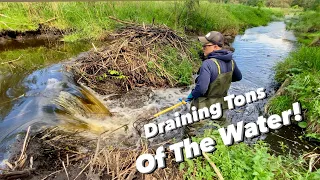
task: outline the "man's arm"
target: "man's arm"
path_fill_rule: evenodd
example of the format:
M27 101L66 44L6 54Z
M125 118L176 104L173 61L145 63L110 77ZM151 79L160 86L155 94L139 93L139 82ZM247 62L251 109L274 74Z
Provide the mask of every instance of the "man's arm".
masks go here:
M235 60L234 63L234 69L232 77L232 82L239 81L242 79L242 74L237 66Z
M210 83L210 81L211 73L208 64L207 60L206 62L205 60L200 68L199 72L199 76L197 78L197 82L195 87L192 91L191 93L194 99L196 99L201 96L203 96L206 92Z

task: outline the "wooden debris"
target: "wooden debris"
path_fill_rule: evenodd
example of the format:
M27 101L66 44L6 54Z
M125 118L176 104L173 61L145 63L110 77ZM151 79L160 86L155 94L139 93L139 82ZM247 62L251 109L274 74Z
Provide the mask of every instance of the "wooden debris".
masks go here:
M110 93L110 88L114 92L125 92L137 86L162 87L167 86L174 86L179 81L162 66L168 62L164 57L164 50L170 48L176 49L179 53L177 59L186 59L193 63L190 52L188 49L188 41L180 36L175 32L167 27L163 26L139 25L109 17L112 19L126 25L126 27L120 28L118 32L110 35L112 37L116 40L106 47L98 49L93 44L94 50L88 53L88 55L77 59L76 63L70 68L75 75L76 81L83 83L97 92L104 95Z

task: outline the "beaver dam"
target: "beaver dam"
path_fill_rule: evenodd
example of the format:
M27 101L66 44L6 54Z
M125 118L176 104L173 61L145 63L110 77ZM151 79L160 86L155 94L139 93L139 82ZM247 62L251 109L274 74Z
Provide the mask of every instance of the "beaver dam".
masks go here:
M191 78L201 63L197 51L200 47L188 37L183 36L165 26L143 25L114 19L122 24L116 33L112 33L104 46L99 47L92 43L93 49L80 55L61 65L55 65L48 68L44 71L37 71L27 78L27 82L33 82L38 86L47 84L42 92L33 92L54 98L36 101L42 111L53 113L54 118L43 113L31 113L38 116L29 116L32 121L39 116L44 116L41 121L49 120L59 121L58 126L40 129L34 126L19 126L29 130L25 133L20 133L16 141L10 150L11 155L5 163L7 169L1 169L0 179L127 179L183 179L183 171L179 171L179 164L174 161L172 152L167 152L167 169L157 169L153 174L141 174L136 170L135 161L140 154L153 153L158 146L171 144L183 137L183 129L161 136L153 138L148 141L141 137L141 129L148 118L161 110L178 102L178 98L186 97L191 90L186 85L191 83ZM283 40L275 36L283 37L277 33L286 31L283 22L277 22L264 27L253 28L242 36L237 36L233 45L236 49L235 58L239 67L243 72L244 76L243 80L232 85L230 91L235 94L242 93L261 87L269 86L272 66L294 48L292 42L287 39ZM231 111L230 116L235 123L240 120L253 121L259 115L264 104L251 104L242 108ZM60 75L68 72L73 73L72 80L63 81L66 77ZM180 107L174 111L183 113L187 112L187 107ZM157 119L159 121L170 118L171 112ZM313 158L313 163L319 158L317 154L307 155ZM301 148L306 146L310 152L313 148L301 143ZM34 104L28 103L20 109L30 106ZM4 123L0 128L6 130L6 124ZM46 78L43 77L50 73L55 74ZM42 76L34 82L37 75ZM6 135L5 139L12 136Z
M84 57L77 60L74 66L72 66L77 82L82 82L92 89L101 94L108 94L116 92L127 91L139 87L171 87L188 82L183 71L188 70L200 63L195 61L190 50L191 41L181 37L174 31L166 27L151 26L143 25L130 25L120 29L118 33L109 35L116 39L107 47L96 49Z

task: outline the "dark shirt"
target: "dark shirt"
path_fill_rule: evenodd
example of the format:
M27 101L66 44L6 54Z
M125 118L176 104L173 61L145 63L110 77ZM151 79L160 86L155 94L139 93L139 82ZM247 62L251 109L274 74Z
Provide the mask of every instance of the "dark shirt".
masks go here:
M195 88L191 92L194 99L198 99L197 98L202 96L206 93L210 83L211 83L217 78L218 74L218 69L217 65L209 58L216 58L220 66L221 73L224 73L232 71L232 62L231 64L232 57L232 53L231 51L223 50L219 50L213 52L208 55L206 60L203 61L201 66L198 72L199 76L196 79L196 84ZM234 69L232 78L232 82L238 81L242 79L242 75L236 64L235 60L234 63Z

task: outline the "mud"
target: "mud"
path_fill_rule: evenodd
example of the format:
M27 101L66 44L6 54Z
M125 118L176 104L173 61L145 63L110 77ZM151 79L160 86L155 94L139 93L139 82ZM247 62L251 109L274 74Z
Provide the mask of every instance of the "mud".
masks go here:
M62 36L71 32L71 30L60 30L56 28L44 26L45 25L39 25L39 27L37 30L27 31L22 32L9 30L4 31L0 32L0 51L2 51L12 49L21 49L31 47L37 47L41 45L45 45L49 43L48 42L52 41L56 41L64 37Z

